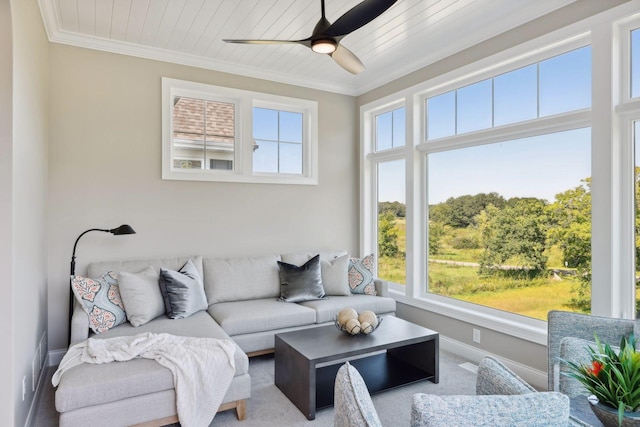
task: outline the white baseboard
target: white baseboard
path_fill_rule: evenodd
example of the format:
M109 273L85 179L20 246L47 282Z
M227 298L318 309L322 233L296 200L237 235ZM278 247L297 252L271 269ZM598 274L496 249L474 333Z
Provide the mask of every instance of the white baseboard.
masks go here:
M48 360L48 365L46 366L55 366L59 365L63 357L66 354L67 350L65 347L65 349L61 349L49 351L47 356Z
M547 373L523 364L483 350L441 335L440 338L440 348L451 353L458 355L475 363L479 363L484 356L492 356L502 362L531 385L541 390L547 390L548 386L548 378Z

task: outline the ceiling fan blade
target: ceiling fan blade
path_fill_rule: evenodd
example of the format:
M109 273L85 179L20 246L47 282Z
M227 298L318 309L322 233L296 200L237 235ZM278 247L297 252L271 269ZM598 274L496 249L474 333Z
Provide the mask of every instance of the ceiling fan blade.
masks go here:
M365 68L362 62L349 50L345 47L339 44L334 52L330 54L330 55L335 62L343 68L353 74L357 74L363 71Z
M348 11L339 18L322 33L331 37L338 37L346 35L354 31L372 21L392 6L398 0L365 0L360 3Z
M258 39L254 40L248 39L223 39L223 41L227 43L246 44L300 44L309 47L311 46L311 39L295 40L264 40Z

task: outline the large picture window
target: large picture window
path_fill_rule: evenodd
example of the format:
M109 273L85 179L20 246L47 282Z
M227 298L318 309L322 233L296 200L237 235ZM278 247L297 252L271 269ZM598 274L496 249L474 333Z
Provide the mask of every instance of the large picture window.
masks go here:
M428 195L429 215L428 292L544 320L549 310L555 309L579 311L588 311L590 307L591 217L590 174L590 129L586 128L523 139L428 154Z
M640 283L640 64L640 16L635 5L618 6L616 14L602 14L459 67L361 106L362 133L361 204L361 250L383 252L390 240L403 252L404 281L388 272L391 263L381 256L380 274L388 278L390 294L406 305L545 345L547 312L556 309L632 319L640 306L636 284ZM406 143L402 148L377 143L379 118L401 105L406 107ZM404 220L381 218L382 207L394 205L405 213ZM405 200L379 192L389 182L406 194ZM403 166L404 186L391 176L392 164ZM404 225L404 235L391 239L399 223Z

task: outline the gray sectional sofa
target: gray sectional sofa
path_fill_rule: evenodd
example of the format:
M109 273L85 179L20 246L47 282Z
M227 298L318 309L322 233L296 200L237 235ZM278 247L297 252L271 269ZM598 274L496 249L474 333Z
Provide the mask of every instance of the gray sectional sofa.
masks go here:
M146 332L163 332L181 336L216 338L230 338L236 343L235 362L236 372L219 410L236 409L239 419L244 419L246 401L250 396L251 381L248 371L248 357L273 352L275 334L283 332L332 324L338 312L345 307L352 307L359 311L367 309L380 314L395 314L395 300L389 298L386 282L375 279L376 296L343 292L329 291L326 299L293 303L278 301L280 286L278 261L301 264L318 253L301 253L227 259L194 257L93 263L88 266L87 277L99 277L106 271L135 273L149 267L179 270L188 259L192 260L203 280L208 306L207 311L200 311L185 319L169 319L166 315L162 315L141 326L135 327L126 322L98 335L90 334L88 316L79 303L75 306L71 323L71 344L91 338L105 338L134 335ZM60 426L95 426L164 425L177 421L173 378L170 371L153 360L136 359L126 362L118 362L101 365L83 364L70 369L62 377L55 396L56 408L60 414ZM330 272L325 266L338 256L344 256L345 252L321 253L323 281Z

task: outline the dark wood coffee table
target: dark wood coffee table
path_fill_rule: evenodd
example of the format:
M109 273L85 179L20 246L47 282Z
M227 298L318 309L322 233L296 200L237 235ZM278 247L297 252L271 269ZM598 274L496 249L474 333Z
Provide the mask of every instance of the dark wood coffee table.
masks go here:
M335 376L340 366L347 360L357 368L372 394L418 381L429 380L438 384L439 378L439 333L392 316L386 316L378 329L369 335L349 336L340 331L334 326L326 326L279 334L275 335L275 384L303 413L310 420L314 420L316 410L333 405Z

